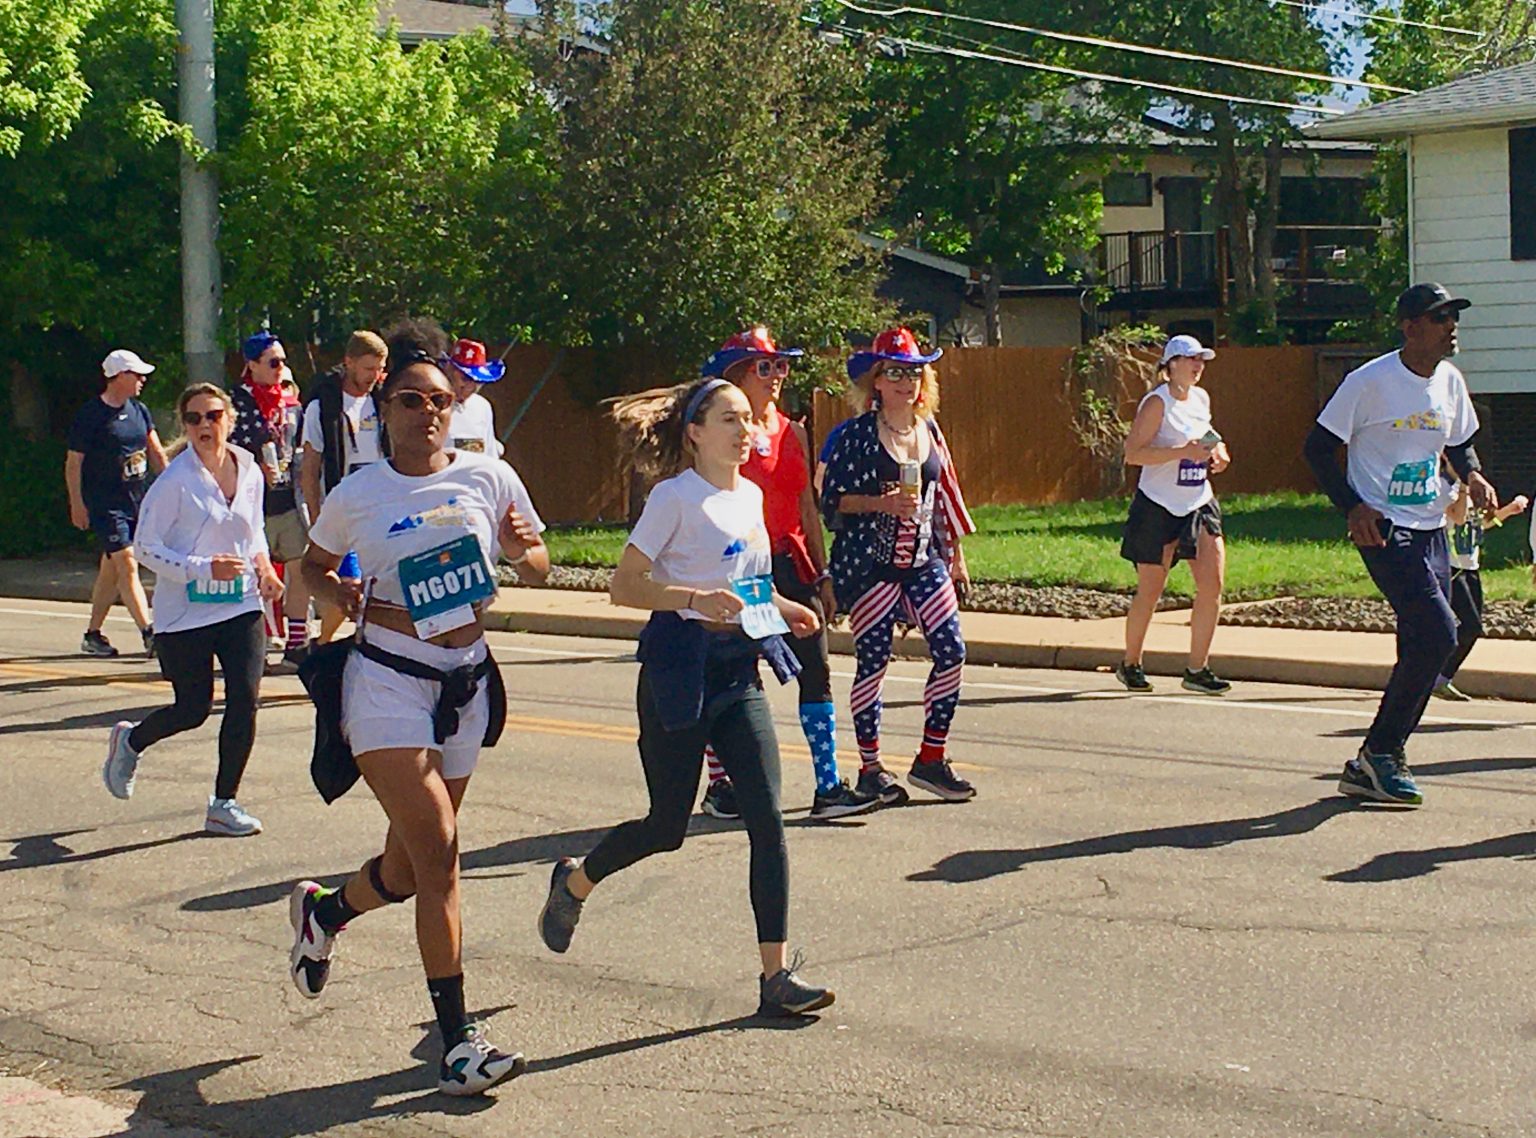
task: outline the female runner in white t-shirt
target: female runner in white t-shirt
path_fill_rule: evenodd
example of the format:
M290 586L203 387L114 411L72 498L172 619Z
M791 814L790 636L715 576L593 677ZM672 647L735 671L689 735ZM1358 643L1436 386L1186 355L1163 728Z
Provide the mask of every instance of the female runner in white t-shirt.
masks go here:
M581 864L564 857L554 867L548 899L538 921L542 940L555 953L568 950L583 905L597 883L652 854L679 848L684 839L700 777L706 741L711 742L733 785L750 844L750 891L761 963L759 1015L793 1016L831 1005L833 992L801 981L787 957L788 861L779 802L779 755L769 705L757 672L759 656L769 659L781 683L799 669L780 632L809 637L819 629L816 613L777 594L772 587L772 551L764 519L762 490L740 474L752 445L751 406L739 387L714 377L681 387L648 392L619 401L614 412L644 474L669 476L655 486L623 552L610 590L614 603L653 611L639 644L639 750L650 798L649 814L611 829Z
M435 324L412 321L390 334L388 372L377 397L392 449L390 458L353 472L328 494L312 529L303 572L315 596L359 620L363 631L344 668L340 725L361 773L390 819L383 852L333 892L307 880L296 886L289 908L296 939L291 958L293 982L306 997L318 997L328 977L335 936L362 913L415 896L418 943L444 1046L438 1089L451 1094L477 1094L523 1070L522 1055L497 1051L465 1014L462 970L457 815L482 744L498 734L489 692L500 688L484 640L482 609L495 594L494 556L499 547L524 581L541 582L549 572L548 552L539 535L542 525L510 465L479 455L447 450L454 392L443 370L447 338ZM346 551L355 550L373 589L338 576L337 569ZM441 682L409 673L423 665L444 677Z
M1153 690L1142 666L1144 640L1171 567L1180 557L1189 561L1196 591L1192 609L1189 663L1181 683L1184 689L1201 694L1223 695L1232 686L1209 668L1209 654L1219 613L1225 557L1221 512L1207 478L1225 470L1231 461L1225 444L1211 426L1209 395L1198 386L1207 361L1216 355L1191 335L1176 335L1167 342L1158 369L1163 381L1143 398L1124 445L1125 464L1141 468L1123 537L1120 555L1137 566L1137 590L1126 620L1126 655L1114 674L1134 694Z

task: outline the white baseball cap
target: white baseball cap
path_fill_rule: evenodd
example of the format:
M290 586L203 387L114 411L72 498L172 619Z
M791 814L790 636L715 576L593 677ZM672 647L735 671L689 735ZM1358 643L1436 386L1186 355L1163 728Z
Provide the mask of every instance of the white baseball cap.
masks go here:
M1178 357L1197 357L1204 360L1212 360L1215 355L1214 350L1204 347L1196 337L1182 334L1171 337L1164 348L1159 366L1165 365L1172 359Z
M145 362L135 353L126 349L117 349L108 354L102 365L104 375L109 379L125 372L130 372L142 376L147 376L155 370L154 366Z

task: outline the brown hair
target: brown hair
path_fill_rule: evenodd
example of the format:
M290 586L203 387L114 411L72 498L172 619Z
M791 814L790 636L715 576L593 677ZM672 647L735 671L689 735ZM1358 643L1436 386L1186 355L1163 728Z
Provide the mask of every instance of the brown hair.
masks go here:
M355 359L368 356L386 357L389 352L384 340L377 334L368 330L357 330L350 335L345 348L345 359Z
M874 388L875 378L883 371L888 361L878 361L850 385L849 398L861 411L867 411L879 403ZM915 407L920 415L937 416L940 396L937 369L931 364L924 364L922 368L922 379Z
M631 454L636 469L645 476L657 479L670 477L687 469L692 462L693 446L687 435L684 414L689 405L714 378L704 378L687 384L654 389L605 401L610 407L610 416L618 426L622 447ZM721 392L735 386L723 380L722 385L699 400L690 422L701 422Z
M226 390L211 383L199 382L190 385L179 394L176 403L176 417L180 434L166 449L167 459L174 458L189 445L183 417L191 401L196 398L204 396L215 398L223 405L229 423L232 429L236 413L232 400Z

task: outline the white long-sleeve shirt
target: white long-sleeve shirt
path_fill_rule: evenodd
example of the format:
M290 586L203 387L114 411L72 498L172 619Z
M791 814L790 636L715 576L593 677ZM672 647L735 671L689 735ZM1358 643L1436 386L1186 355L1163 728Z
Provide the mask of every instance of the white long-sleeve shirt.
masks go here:
M247 612L262 610L254 558L269 553L264 531L263 507L264 477L250 452L232 445L228 449L237 462L237 482L233 500L228 502L213 475L190 445L168 465L143 498L134 544L141 560L157 575L153 603L153 621L156 634L178 632L211 625ZM238 556L247 563L244 574L232 581L214 581L211 564L215 556Z

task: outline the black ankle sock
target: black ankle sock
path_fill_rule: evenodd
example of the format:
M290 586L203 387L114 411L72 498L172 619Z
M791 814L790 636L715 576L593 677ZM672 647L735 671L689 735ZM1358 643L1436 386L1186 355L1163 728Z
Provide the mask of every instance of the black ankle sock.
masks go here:
M427 979L428 989L433 1003L444 1045L445 1052L457 1045L462 1038L467 1022L464 1004L463 977L461 973L450 977Z
M327 894L315 904L315 916L326 933L334 933L362 914L347 901L345 895L345 886Z

